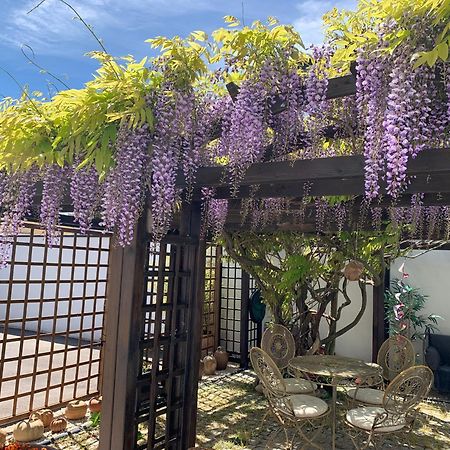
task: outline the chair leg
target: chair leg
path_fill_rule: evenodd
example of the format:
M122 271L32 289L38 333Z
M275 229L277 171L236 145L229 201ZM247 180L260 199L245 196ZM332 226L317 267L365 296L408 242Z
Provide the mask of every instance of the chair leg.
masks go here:
M312 423L307 422L303 424L299 424L296 428L296 434L298 434L300 439L303 443L303 444L299 450L303 450L309 447L312 447L318 450L323 450L323 447L318 444L314 442L316 438L321 432L324 426L316 426ZM315 431L312 436L308 437L303 430L304 426L309 423Z

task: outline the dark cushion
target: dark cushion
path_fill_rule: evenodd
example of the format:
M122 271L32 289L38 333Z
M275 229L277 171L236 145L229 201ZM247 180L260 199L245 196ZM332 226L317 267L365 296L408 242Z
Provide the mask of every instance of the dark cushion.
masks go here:
M441 359L440 355L438 351L435 347L431 346L429 346L426 351L425 358L425 360L429 367L434 371L441 365Z
M440 366L436 372L435 373L435 386L438 391L444 393L449 393L450 391L450 365L443 365L445 366Z
M442 365L450 365L450 335L434 334L433 333L429 335L429 345L436 348L440 355Z

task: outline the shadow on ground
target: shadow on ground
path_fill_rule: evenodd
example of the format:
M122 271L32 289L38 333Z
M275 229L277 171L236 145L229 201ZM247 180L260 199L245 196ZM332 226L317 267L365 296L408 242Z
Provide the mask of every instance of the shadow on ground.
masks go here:
M262 420L267 410L267 404L263 396L257 393L254 389L256 379L253 373L249 371L241 371L211 381L207 379L201 383L199 390L198 423L197 432L197 445L205 448L218 450L227 449L248 449L257 450L266 448L279 449L284 448L284 440L280 434L279 440L274 436L276 429L270 416L261 427ZM390 436L383 444L383 449L403 449L409 447L415 449L435 449L450 450L450 404L442 402L423 403L420 408L419 418L412 433ZM350 439L341 428L338 432L336 447L341 450L353 449ZM331 434L329 430L321 435L320 444L326 449L331 448ZM344 405L341 400L340 416L344 415Z

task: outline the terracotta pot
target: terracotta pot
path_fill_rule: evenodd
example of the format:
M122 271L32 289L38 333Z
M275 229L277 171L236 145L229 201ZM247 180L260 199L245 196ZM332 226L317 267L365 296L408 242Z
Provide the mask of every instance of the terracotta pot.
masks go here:
M220 346L219 346L214 354L217 364L217 370L224 370L226 369L228 364L229 358L228 352L225 350Z
M68 425L67 419L61 416L61 417L54 418L50 425L50 430L54 433L62 432L62 431L66 430L66 429Z
M30 418L31 420L35 420L40 419L43 423L45 428L49 427L54 417L53 413L54 412L49 409L42 409L31 413Z
M350 281L358 281L360 278L364 270L364 265L358 261L352 260L347 263L347 264L344 269L343 273L345 278Z
M89 404L89 408L92 413L97 413L101 411L102 401L102 397L100 394L99 396L95 396L90 399Z
M204 374L207 375L211 375L215 374L216 369L217 365L217 361L213 355L208 355L203 358L204 367Z
M44 432L44 426L43 422L39 419L35 420L26 419L19 422L14 426L13 431L13 435L15 440L19 442L26 442L33 441L39 439L43 436Z
M85 401L79 400L73 400L67 404L67 406L65 410L65 417L70 420L76 420L84 418L86 414L88 405Z
M5 445L6 443L7 434L6 430L2 429L0 429L0 447Z
M201 380L203 376L204 372L204 364L203 360L200 360L199 371L199 380Z

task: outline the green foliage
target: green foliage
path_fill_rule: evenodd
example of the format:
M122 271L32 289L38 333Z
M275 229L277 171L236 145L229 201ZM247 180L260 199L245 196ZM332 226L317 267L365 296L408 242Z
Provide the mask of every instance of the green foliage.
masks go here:
M335 66L348 68L349 63L356 59L357 50L362 47L376 49L379 41L377 31L381 25L393 20L395 21L395 25L385 37L386 41L383 51L393 53L398 47L407 44L418 51L412 55L412 61L415 67L425 64L432 66L439 60L446 62L448 58L450 39L450 2L446 0L361 0L356 11L350 11L333 9L325 15L324 20L326 27L328 42L337 49L334 58ZM426 48L418 48L418 35L423 32L426 26L430 26L430 35L427 35L427 43L421 42L421 46L425 44Z
M236 70L228 74L226 81L239 81L246 77L250 77L260 71L266 60L276 60L283 64L296 67L301 63L307 63L311 58L303 51L304 45L299 34L292 25L280 25L277 19L270 17L266 24L256 20L251 26L242 26L236 17L226 16L225 21L229 27L215 30L212 35L216 44L215 53L211 58L211 63L217 63L221 61L232 63Z
M224 240L227 250L232 248L236 255L244 257L238 260L259 281L264 289L263 297L273 310L279 308L287 321L292 313L292 302L298 295L300 287L306 284L313 290L320 285L328 284L336 289L342 279L342 272L346 263L351 259L361 261L365 268L365 277L377 283L385 264L404 253L399 242L400 230L389 227L385 232L341 232L331 236L325 235L305 235L301 233L285 232L278 232L262 235L258 233L246 232L235 233ZM315 299L317 300L323 295L324 291Z
M102 177L113 164L113 150L118 128L122 125L130 127L138 127L145 123L153 127L153 111L145 102L145 96L161 84L162 79L160 74L146 67L146 58L137 63L131 56L117 60L102 52L94 52L89 55L99 61L100 66L94 79L86 84L83 89L61 91L50 101L44 102L26 95L16 102L6 98L2 103L0 113L0 167L12 170L26 170L34 164L40 166L50 163L56 163L62 166L67 162L71 164L77 158L80 162L80 167L93 163Z
M114 164L114 146L118 130L121 126L137 127L147 124L152 128L154 120L152 100L157 92L172 86L179 90L191 90L225 95L225 83L231 81L240 82L257 74L268 59L278 61L281 69L285 65L303 72L312 60L305 50L300 36L293 26L280 24L277 19L270 16L266 22L256 21L250 26L243 26L235 17L225 16L225 26L213 32L211 37L201 30L194 31L186 38L160 36L146 41L160 51L155 58L136 61L130 56L115 58L105 52L93 52L88 55L97 60L100 66L93 78L81 89L69 89L58 93L51 99L44 99L40 93L30 93L24 89L22 97L16 100L8 98L0 102L0 169L11 171L26 170L35 165L40 167L48 163L71 164L76 160L82 166L94 164L102 178ZM324 17L328 43L336 50L329 76L333 76L347 70L360 47L377 48L378 42L377 28L389 19L397 21L383 51L392 52L406 44L417 51L412 58L412 63L433 65L440 61L448 61L450 38L450 2L446 0L360 0L356 12L332 10ZM426 45L417 42L417 37L423 27L430 31ZM343 141L339 154L348 152L349 145Z
M164 81L171 83L176 87L181 88L194 84L203 76L207 74L209 70L208 65L211 59L211 53L212 47L208 40L208 35L202 31L194 31L185 39L178 36L171 38L161 36L146 40L146 42L150 43L152 48L156 48L160 50L160 55L155 59L154 63L158 66L162 67L164 71Z
M95 413L91 413L90 420L91 422L93 427L98 427L100 426L101 416L101 412L93 412Z
M402 280L396 279L391 280L390 290L385 291L385 298L386 314L391 330L396 334L402 334L412 339L423 338L427 332L433 332L437 331L438 320L443 318L434 314L430 314L426 316L419 313L424 307L428 297L427 295L423 295L418 288L413 288ZM399 318L395 313L394 307L399 304L403 305L401 309L403 317ZM401 324L405 324L404 328Z

